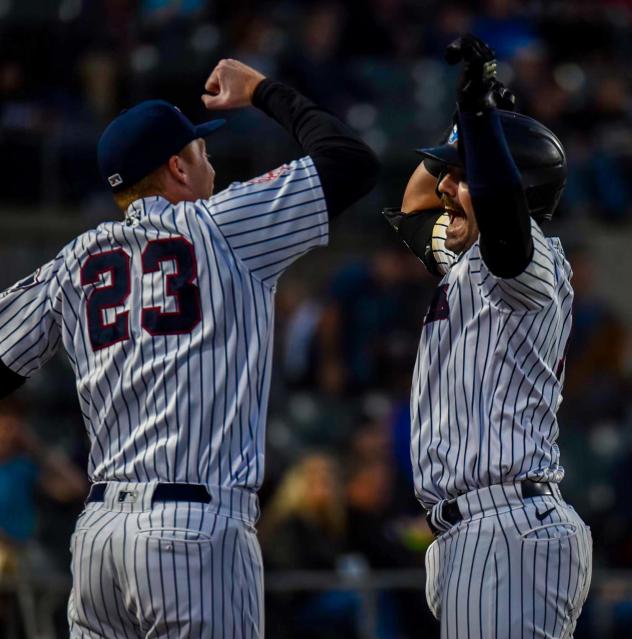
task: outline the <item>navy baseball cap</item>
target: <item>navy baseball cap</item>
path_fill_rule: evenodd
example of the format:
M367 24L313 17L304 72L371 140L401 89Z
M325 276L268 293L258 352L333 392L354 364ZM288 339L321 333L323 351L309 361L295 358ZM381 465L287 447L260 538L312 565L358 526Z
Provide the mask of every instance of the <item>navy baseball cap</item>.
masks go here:
M98 162L101 174L114 193L127 189L163 164L173 155L178 153L193 140L206 137L226 123L224 119L216 119L196 126L175 106L163 100L148 100L140 103L118 115L107 127L102 134L97 147Z

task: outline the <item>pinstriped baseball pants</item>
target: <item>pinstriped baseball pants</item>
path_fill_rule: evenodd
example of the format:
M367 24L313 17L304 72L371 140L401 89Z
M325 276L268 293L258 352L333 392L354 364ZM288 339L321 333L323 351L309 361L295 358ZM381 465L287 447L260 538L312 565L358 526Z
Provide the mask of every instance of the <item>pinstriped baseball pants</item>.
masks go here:
M499 485L473 491L456 498L463 520L445 531L430 546L426 555L427 584L426 591L427 602L434 616L441 621L441 639L570 639L589 590L592 567L592 540L589 530L572 507L563 501L556 486L554 496L540 496L523 500L519 485ZM433 508L433 516L440 511L438 505Z
M186 639L259 639L263 637L263 574L260 550L254 527L258 514L257 495L238 489L211 489L211 504L176 502L152 503L151 497L155 484L109 483L103 503L89 503L79 519L71 541L73 586L68 606L70 636L74 639Z

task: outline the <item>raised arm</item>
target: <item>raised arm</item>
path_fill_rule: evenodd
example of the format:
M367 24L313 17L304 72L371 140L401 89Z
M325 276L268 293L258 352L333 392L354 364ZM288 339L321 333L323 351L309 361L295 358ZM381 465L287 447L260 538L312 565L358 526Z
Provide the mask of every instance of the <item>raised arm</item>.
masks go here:
M498 277L511 278L521 274L529 263L533 254L533 244L528 206L520 175L506 141L496 106L496 96L495 63L493 51L478 39L471 36L465 36L452 47L452 57L448 56L448 61L454 63L464 59L465 67L458 102L459 150L464 160L466 177L479 230L481 254L490 271Z
M220 61L211 74L205 86L209 94L202 95L202 100L208 109L227 109L245 106L252 104L274 119L290 133L302 148L312 159L318 172L330 217L337 215L373 188L377 180L379 163L373 151L346 125L337 118L312 102L297 91L281 83L267 79L260 73L238 61L229 59Z

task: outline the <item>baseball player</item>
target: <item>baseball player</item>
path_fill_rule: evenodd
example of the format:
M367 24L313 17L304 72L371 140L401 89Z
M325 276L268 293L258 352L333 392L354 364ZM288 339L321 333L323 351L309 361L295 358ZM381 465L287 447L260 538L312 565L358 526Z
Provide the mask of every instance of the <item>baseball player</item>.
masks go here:
M458 101L457 124L448 144L419 150L430 167L420 167L411 178L396 225L406 242L434 272L443 275L424 321L414 374L411 402L412 424L411 453L416 494L428 513L428 522L437 538L426 553L428 605L440 624L443 639L571 638L590 585L592 544L589 529L561 496L559 484L565 474L558 458L556 412L561 400L565 349L571 326L571 272L558 239L544 237L540 225L551 218L565 185L566 163L563 148L553 133L531 118L496 108L494 55L488 46L472 36L464 36L448 48L449 62L465 61ZM432 169L442 167L437 186L441 201L432 198Z
M213 195L214 171L206 156L205 138L224 123L219 119L195 126L172 104L155 100L140 103L115 118L102 134L97 151L100 167L125 218L103 224L71 241L54 259L5 292L0 300L0 388L5 396L40 368L62 343L75 373L78 396L91 444L88 469L93 485L71 541L73 586L67 610L72 638L257 638L263 636L262 563L254 526L259 514L256 492L263 478L266 411L270 383L274 301L277 280L289 265L310 249L328 243L329 221L374 186L378 167L374 154L344 124L293 90L234 60L221 60L209 77L202 100L209 110L254 105L284 126L304 149L305 157Z

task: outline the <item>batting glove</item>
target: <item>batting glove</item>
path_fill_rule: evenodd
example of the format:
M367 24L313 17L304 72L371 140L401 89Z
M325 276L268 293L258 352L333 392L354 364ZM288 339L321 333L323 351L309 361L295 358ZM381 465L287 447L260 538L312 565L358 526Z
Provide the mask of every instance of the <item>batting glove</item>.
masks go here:
M458 92L458 99L459 109L463 112L478 112L498 106L499 101L510 105L516 102L512 95L497 79L497 64L494 51L482 40L471 34L466 34L448 45L445 55L446 60L451 66L463 62L463 72Z

